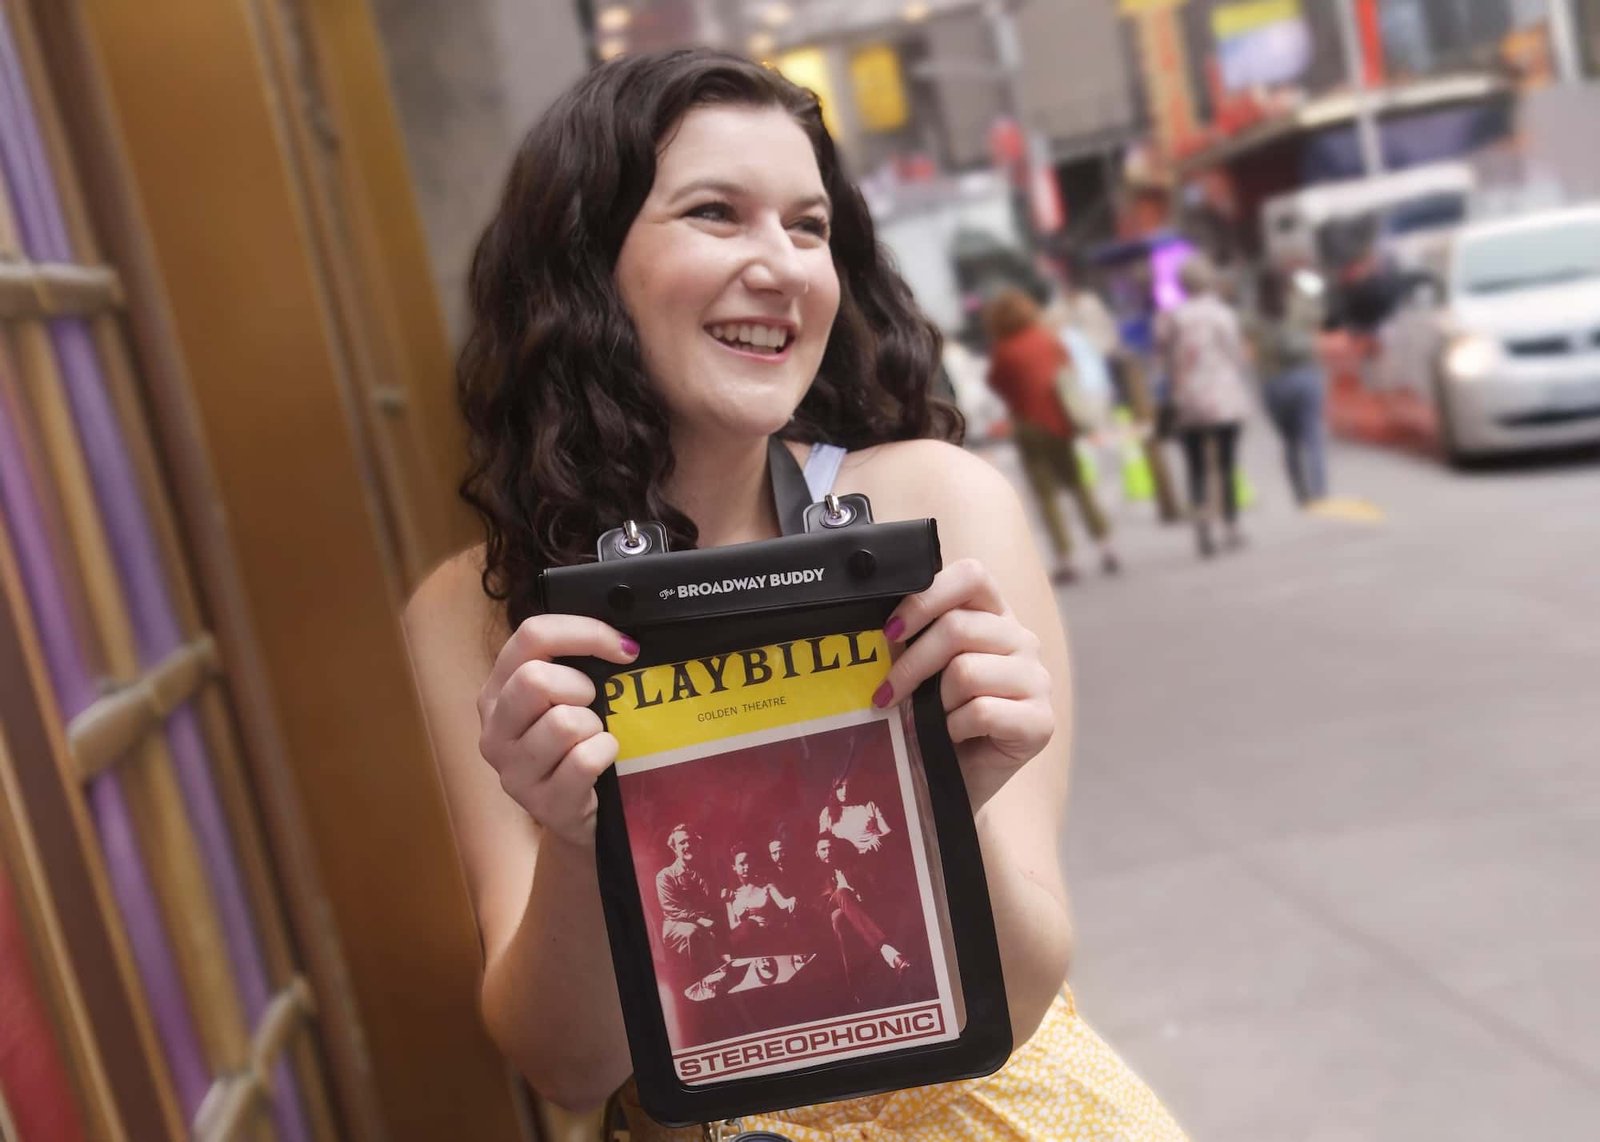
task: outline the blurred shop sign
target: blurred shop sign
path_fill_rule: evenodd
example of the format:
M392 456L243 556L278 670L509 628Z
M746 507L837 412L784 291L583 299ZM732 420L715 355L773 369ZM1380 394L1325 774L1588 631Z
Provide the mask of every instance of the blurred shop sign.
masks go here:
M988 130L987 140L991 158L996 168L1010 172L1023 160L1027 152L1026 136L1021 126L1015 119L1008 116L996 117Z
M1234 0L1234 2L1218 5L1211 13L1212 31L1219 40L1237 37L1281 22L1301 18L1300 0Z
M1195 134L1197 123L1194 94L1189 81L1189 54L1178 10L1171 5L1143 8L1135 18L1140 76L1147 97L1152 128L1159 152L1165 158L1171 158Z
M1522 91L1528 91L1548 86L1557 80L1556 58L1547 23L1539 23L1512 29L1503 37L1500 47L1500 56Z
M839 137L839 126L834 109L835 96L831 84L827 60L822 50L815 48L805 48L786 52L777 57L773 64L778 72L793 83L814 92L819 101L824 124L831 135Z
M888 44L871 44L854 52L851 57L849 69L858 118L864 130L876 132L894 131L905 125L909 116L908 105L898 53Z
M1043 135L1035 133L1030 140L1031 157L1027 189L1030 222L1036 235L1048 235L1059 231L1066 225L1066 211L1056 172L1049 160L1049 145Z
M1119 14L1125 16L1141 14L1180 7L1187 3L1187 0L1119 0Z
M1304 74L1312 61L1313 47L1311 32L1303 17L1300 0L1241 0L1219 6L1211 12L1211 26L1217 46L1217 62L1222 85L1230 90L1273 86L1293 82Z
M900 185L909 185L932 182L938 178L939 170L936 160L925 152L916 151L900 153L894 157L889 168Z

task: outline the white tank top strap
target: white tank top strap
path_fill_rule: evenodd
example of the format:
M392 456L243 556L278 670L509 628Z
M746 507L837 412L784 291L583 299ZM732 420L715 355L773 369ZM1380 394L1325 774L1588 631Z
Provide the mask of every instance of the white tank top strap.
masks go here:
M816 443L812 447L804 465L803 474L813 503L820 501L832 490L843 460L847 454L847 448L824 443Z

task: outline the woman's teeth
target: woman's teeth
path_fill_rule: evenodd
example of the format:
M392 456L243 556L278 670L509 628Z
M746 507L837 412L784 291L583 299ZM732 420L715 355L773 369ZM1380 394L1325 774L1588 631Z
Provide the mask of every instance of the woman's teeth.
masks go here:
M737 348L776 354L784 348L791 336L785 329L757 324L724 324L709 327L708 332L715 338Z

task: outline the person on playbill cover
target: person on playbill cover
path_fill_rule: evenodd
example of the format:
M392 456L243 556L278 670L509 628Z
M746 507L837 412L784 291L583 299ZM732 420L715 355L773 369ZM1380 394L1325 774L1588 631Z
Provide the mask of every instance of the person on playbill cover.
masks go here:
M686 1084L785 1070L957 1036L961 1021L928 854L920 844L924 816L903 719L870 704L891 662L881 633L856 631L616 674L603 687L609 727L619 742L618 777L635 873L652 940L651 955L675 1066ZM753 838L806 835L815 836L810 848L791 859L781 838L758 847Z

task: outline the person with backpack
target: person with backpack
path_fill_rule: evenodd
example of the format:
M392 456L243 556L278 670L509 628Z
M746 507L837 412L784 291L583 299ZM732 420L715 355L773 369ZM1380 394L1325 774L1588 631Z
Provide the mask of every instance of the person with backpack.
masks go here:
M990 349L989 385L1007 405L1013 420L1014 436L1026 477L1045 523L1055 554L1054 581L1068 584L1078 577L1072 561L1072 537L1057 504L1057 493L1065 489L1077 503L1085 525L1100 551L1101 568L1109 575L1119 572L1122 565L1112 546L1110 522L1084 476L1077 449L1078 427L1062 398L1073 391L1072 358L1057 332L1042 320L1041 309L1025 291L1006 286L995 293L984 307L983 322Z
M1305 272L1289 268L1270 271L1263 280L1258 300L1259 315L1252 327L1256 361L1264 403L1281 440L1290 484L1297 504L1303 507L1327 496L1325 384L1318 343L1324 317L1320 294L1308 285Z

